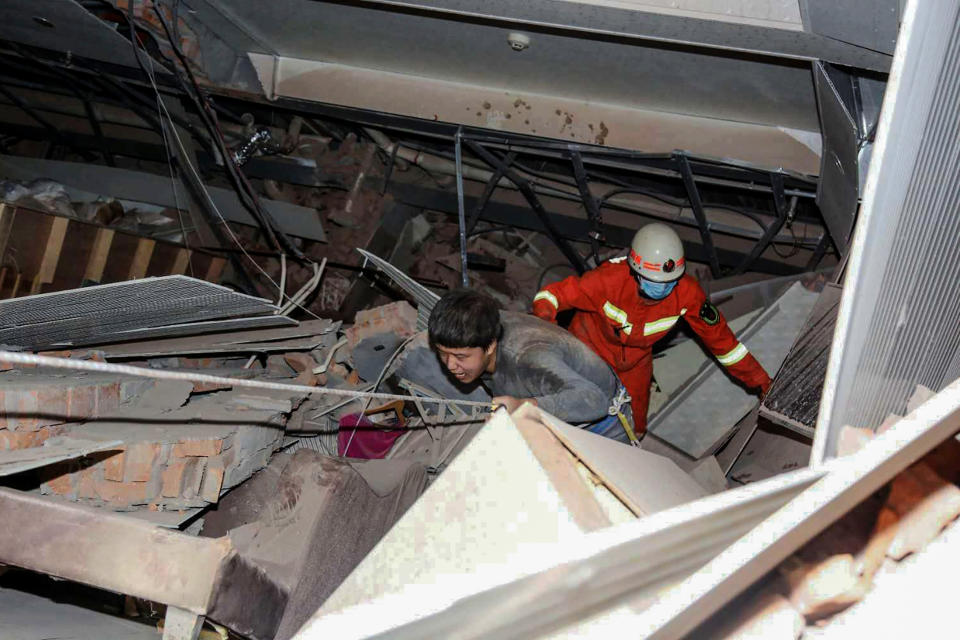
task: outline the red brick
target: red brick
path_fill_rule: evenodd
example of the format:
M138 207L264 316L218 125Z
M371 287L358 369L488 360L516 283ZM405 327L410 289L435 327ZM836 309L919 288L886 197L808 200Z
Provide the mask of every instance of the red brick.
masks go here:
M98 480L96 483L96 492L98 497L107 502L118 506L122 506L136 504L145 504L148 500L148 483L144 482L115 482L104 480Z
M200 497L207 502L214 503L218 502L223 482L226 464L226 457L222 455L208 459L206 468L200 488Z
M219 390L231 389L233 385L208 382L195 382L192 389L192 393L201 393Z
M107 412L112 411L118 408L120 403L120 383L116 382L111 384L97 386L96 389L97 396L96 401L96 416L103 416Z
M46 469L46 479L42 487L47 492L57 495L68 497L75 497L78 474L72 473L67 465L52 465Z
M103 462L104 476L106 480L121 482L124 480L125 459L125 449L121 447L118 453L113 454Z
M2 430L0 433L0 450L14 450L30 448L40 446L44 440L40 432L12 432L8 430Z
M154 465L159 456L160 449L160 445L155 443L138 443L133 445L128 445L125 455L125 467L124 480L127 482L146 482L150 480Z
M0 360L0 371L4 370L19 369L30 368L34 368L37 366L31 363L21 364L13 364L8 361L4 361Z
M68 388L51 386L39 390L38 399L39 413L37 423L33 426L36 428L43 426L62 423L67 421L69 413L68 410Z
M39 427L38 414L40 406L38 397L40 393L38 389L16 391L14 394L6 394L7 408L13 408L14 415L8 415L8 425L14 425L20 430L33 430Z
M97 397L96 387L89 385L85 385L70 388L68 396L68 414L72 420L93 417L96 415L96 405Z
M76 473L77 479L77 497L84 499L95 499L100 497L98 489L99 485L104 482L101 465L92 465Z
M217 455L221 452L223 443L222 439L206 439L202 440L182 440L173 446L173 456L180 458L201 456L208 457Z
M187 460L181 459L170 463L164 470L162 474L162 487L161 492L162 496L170 498L178 497L182 491L183 481L183 477L187 467Z
M355 324L345 332L352 347L367 337L382 333L393 332L400 336L405 337L412 335L416 332L417 312L407 301L399 301L373 309L358 312L355 317Z

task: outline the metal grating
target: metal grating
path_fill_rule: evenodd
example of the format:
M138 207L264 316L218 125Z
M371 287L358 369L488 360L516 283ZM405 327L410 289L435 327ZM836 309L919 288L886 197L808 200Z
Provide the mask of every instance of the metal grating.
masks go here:
M396 284L412 297L417 306L418 314L417 329L426 330L430 313L440 297L385 260L367 251L358 248L357 251L362 254L365 260L371 262L378 268L394 280Z
M0 344L31 348L67 345L77 345L116 340L116 334L147 327L153 328L195 321L275 313L276 307L266 300L234 292L226 287L184 276L166 276L110 284L0 301Z
M813 437L834 329L842 288L834 284L827 284L817 301L804 326L783 363L760 407L760 415L809 438Z
M816 464L834 454L838 430L846 424L876 428L888 413L903 413L908 398L918 384L940 391L960 372L960 332L956 309L960 308L960 158L960 4L953 0L925 0L913 3L907 13L879 125L876 144L857 227L826 380L812 461Z

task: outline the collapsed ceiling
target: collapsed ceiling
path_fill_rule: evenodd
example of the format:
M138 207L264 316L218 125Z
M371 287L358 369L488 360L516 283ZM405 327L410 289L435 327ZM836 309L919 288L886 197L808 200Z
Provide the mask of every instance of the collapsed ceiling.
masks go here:
M379 190L405 205L465 216L472 229L479 222L544 232L574 269L583 269L569 242L590 244L595 261L603 248L621 248L644 221L665 219L682 226L692 259L707 265L712 278L753 270L780 275L802 271L845 251L860 185L869 152L900 10L893 0L881 11L863 11L855 4L814 1L716 2L369 2L176 0L155 3L96 0L12 0L0 8L0 142L7 153L144 170L145 176L100 171L96 180L65 186L108 197L125 191L129 200L192 210L198 245L230 246L200 190L219 185L238 191L229 205L217 202L227 219L260 227L262 243L247 246L304 260L303 240L322 240L330 221L322 215L311 232L294 229L283 220L316 217L278 209L290 201L323 211L337 207L323 189L349 191L348 204L361 195L363 212L383 217L368 192ZM141 183L151 195L150 176L175 176L173 192L161 199L128 186ZM53 165L14 170L10 162L2 177L18 180L55 173ZM242 288L256 293L258 275L231 257ZM459 205L451 178L462 175L465 202ZM336 151L351 133L361 143L349 152ZM814 80L819 67L830 81ZM277 184L294 188L279 196Z

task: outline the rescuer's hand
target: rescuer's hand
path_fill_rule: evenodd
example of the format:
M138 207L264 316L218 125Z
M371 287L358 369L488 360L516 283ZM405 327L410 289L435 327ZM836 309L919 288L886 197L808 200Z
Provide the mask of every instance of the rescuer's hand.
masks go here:
M758 394L762 402L767 394L773 382L768 378L767 378L766 382L762 384L757 388L759 392Z

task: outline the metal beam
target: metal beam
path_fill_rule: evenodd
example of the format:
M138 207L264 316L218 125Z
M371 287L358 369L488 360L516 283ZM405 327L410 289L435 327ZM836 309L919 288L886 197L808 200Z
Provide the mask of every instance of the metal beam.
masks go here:
M713 277L718 279L721 274L720 266L715 249L713 245L711 233L699 194L698 188L694 180L688 159L685 154L679 153L676 157L676 162L685 186L693 213L698 223L701 236Z
M160 528L136 519L107 513L102 510L52 500L0 487L0 510L4 515L4 526L0 528L0 562L178 607L200 614L207 612L219 568L233 550L227 541L192 536Z
M583 259L580 255L557 230L529 182L505 165L504 161L498 158L478 143L467 138L465 142L471 150L492 167L499 169L507 179L515 184L540 220L545 231L580 275L586 270Z
M393 182L388 191L399 201L412 206L439 211L452 215L457 215L456 194L428 188ZM528 208L491 201L485 210L482 219L491 222L535 231L546 232L541 219ZM547 213L553 226L562 237L574 241L584 241L590 231L590 222L585 219L557 213ZM600 231L610 246L628 247L637 229L603 224ZM753 266L754 270L775 275L791 275L802 273L804 269L779 262L760 258ZM705 263L709 261L708 254L701 243L684 241L686 256L691 260ZM717 248L716 254L721 266L734 267L744 258L741 252ZM655 218L650 218L637 214L637 223L663 222ZM479 199L465 194L466 207L474 207Z
M286 594L259 569L240 557L228 538L204 538L161 528L137 519L109 513L103 510L55 500L0 487L0 510L3 514L4 526L0 528L0 562L172 606L197 615L207 615L238 632L262 640L273 637L286 605ZM257 603L256 607L247 606L251 599Z
M792 198L788 208L784 194L783 177L779 174L773 173L770 177L774 192L774 203L777 214L776 219L768 225L763 234L751 251L734 271L733 275L743 274L751 265L766 249L795 209L797 202L796 197Z

